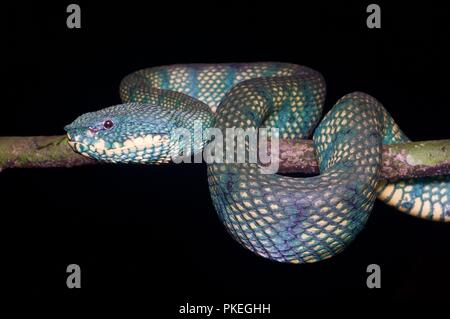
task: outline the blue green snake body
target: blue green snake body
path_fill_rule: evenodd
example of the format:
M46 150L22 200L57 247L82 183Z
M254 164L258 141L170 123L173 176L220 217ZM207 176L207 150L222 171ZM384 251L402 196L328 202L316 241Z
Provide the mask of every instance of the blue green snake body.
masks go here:
M258 255L281 262L298 263L314 262L328 258L343 250L364 227L377 197L386 203L411 215L426 219L445 222L450 220L450 176L411 179L392 182L380 179L381 145L407 142L407 138L381 104L375 98L360 92L351 93L341 98L325 116L317 127L325 98L325 82L319 73L309 68L293 64L266 62L268 63L174 65L146 69L130 74L121 82L120 93L124 104L85 114L66 127L72 148L84 155L108 162L160 163L170 161L170 152L176 143L169 138L172 129L182 126L192 130L194 121L201 121L203 127L215 127L224 131L230 127L246 128L277 127L282 139L307 138L313 133L313 140L320 167L320 176L296 178L272 174L262 174L256 163L208 163L208 179L213 203L221 220L230 234L245 247Z

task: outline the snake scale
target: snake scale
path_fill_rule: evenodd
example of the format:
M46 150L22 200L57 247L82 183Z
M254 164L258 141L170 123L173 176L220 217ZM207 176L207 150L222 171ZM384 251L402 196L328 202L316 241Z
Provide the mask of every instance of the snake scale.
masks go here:
M370 214L376 197L399 210L424 219L446 222L450 220L450 176L402 180L394 182L379 179L382 145L409 141L379 101L365 93L357 92L346 95L339 100L318 125L325 98L325 81L319 73L307 67L286 63L265 62L238 64L192 64L155 67L134 72L123 79L120 88L121 99L126 103L83 115L66 127L70 145L79 153L99 160L111 162L156 164L170 161L170 150L178 146L170 137L171 131L178 126L192 129L194 121L201 121L203 127L230 128L275 127L279 129L279 136L284 139L307 138L313 133L313 141L321 172L318 176L299 178L270 174L262 174L256 163L212 163L207 165L209 187L215 209L229 233L242 245L256 254L276 261L294 263L316 262L332 256L343 250L363 228Z

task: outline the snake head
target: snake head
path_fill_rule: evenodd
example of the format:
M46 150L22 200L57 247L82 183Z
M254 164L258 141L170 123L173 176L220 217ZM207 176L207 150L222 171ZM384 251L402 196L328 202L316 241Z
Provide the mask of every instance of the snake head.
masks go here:
M71 147L82 155L103 161L111 162L158 163L169 161L172 144L170 140L170 133L177 121L175 111L158 107L150 104L129 103L109 107L96 112L87 113L80 116L70 124L65 127Z

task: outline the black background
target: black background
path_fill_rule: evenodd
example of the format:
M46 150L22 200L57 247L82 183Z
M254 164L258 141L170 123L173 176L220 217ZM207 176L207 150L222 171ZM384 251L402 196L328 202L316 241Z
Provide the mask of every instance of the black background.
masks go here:
M6 170L0 174L1 211L6 232L8 251L5 261L21 295L54 300L58 298L77 304L79 300L118 297L122 300L143 300L151 310L175 316L179 306L187 302L200 304L238 302L272 303L272 316L283 313L298 312L330 302L339 303L344 309L352 304L406 301L432 302L435 306L449 300L450 238L449 226L413 218L377 202L366 227L346 251L332 259L309 265L284 265L257 257L232 240L220 223L210 200L204 163L154 167L110 165L64 169L34 169ZM172 63L282 61L307 65L321 72L327 81L328 94L326 112L340 96L356 90L371 94L380 100L411 139L420 140L449 138L448 58L449 14L444 7L428 2L417 5L410 2L396 5L381 3L382 29L366 28L366 7L370 2L307 5L290 2L247 2L171 3L93 2L81 1L82 29L66 28L66 3L23 3L6 7L7 31L2 50L6 55L6 80L1 107L0 136L64 134L62 128L80 114L120 103L117 86L124 75L141 68ZM66 287L66 266L72 263L80 264L82 271L82 288L70 290ZM380 264L382 271L382 288L371 290L366 287L366 266L372 263Z

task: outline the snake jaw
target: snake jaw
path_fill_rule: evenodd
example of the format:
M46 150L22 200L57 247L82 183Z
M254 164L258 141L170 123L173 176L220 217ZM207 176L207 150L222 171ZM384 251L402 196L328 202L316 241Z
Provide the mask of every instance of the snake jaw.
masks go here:
M71 141L69 139L68 143L70 147L75 151L86 157L90 158L94 158L95 157L91 156L89 152L88 153L89 147L83 143Z
M120 163L148 163L157 164L170 162L174 144L170 142L170 134L165 134L151 133L134 137L130 137L125 140L111 142L100 136L97 132L93 133L89 130L81 130L81 134L74 133L70 131L68 133L68 144L77 152L84 156L107 162Z

